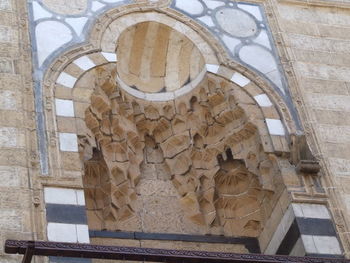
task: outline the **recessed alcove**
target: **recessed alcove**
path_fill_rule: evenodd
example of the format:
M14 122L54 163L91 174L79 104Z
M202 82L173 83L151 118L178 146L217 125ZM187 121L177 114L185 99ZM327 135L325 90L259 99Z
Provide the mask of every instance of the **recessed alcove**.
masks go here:
M133 94L136 93L129 89L133 89L137 92L146 94L157 93L164 99L176 97L180 89L187 92L193 88L203 77L205 73L205 64L203 56L200 51L192 41L183 34L168 26L157 22L152 22L148 21L137 24L128 28L121 33L117 43L117 58L118 56L117 69L118 75L117 79L120 85Z

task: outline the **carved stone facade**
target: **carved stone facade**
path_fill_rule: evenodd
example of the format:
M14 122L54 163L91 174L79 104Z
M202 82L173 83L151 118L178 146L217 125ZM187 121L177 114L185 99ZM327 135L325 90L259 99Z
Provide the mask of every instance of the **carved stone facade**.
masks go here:
M120 1L108 0L61 1L53 0L0 0L0 213L1 239L29 239L99 244L230 252L349 257L350 245L348 216L350 212L348 178L349 83L349 62L347 58L349 48L350 6L345 2L268 0L240 3L227 0ZM1 262L16 262L18 258L0 254ZM47 258L38 258L37 262L47 262Z
M265 222L269 217L283 188L282 176L273 157L264 152L258 129L254 124L257 116L252 116L253 111L249 111L249 99L239 86L209 74L201 82L188 96L183 96L173 101L151 103L136 99L124 92L109 80L113 78L113 72L106 73L97 68L96 73L104 76L111 75L106 83L98 83L91 97L91 106L86 110L85 117L86 124L92 135L83 138L86 163L84 182L89 189L85 197L93 203L87 207L101 221L99 229L120 230L117 223L128 219L139 213L136 200L143 197L138 190L139 181L145 179L145 167L156 164L156 172L161 174L158 179L172 182L178 193L178 200L190 221L205 229L203 233L222 234L229 236L258 236Z

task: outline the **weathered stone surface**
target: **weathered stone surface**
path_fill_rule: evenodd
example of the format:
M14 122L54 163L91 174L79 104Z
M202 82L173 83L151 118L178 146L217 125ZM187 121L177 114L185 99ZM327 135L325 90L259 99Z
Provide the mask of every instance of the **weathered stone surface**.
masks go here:
M43 2L46 6L48 8L57 13L67 15L75 15L83 13L86 10L87 6L87 0L74 0L72 1L68 0L64 0L63 2L59 0L44 0Z
M216 233L228 235L237 235L258 236L268 215L260 208L264 202L271 201L273 206L275 202L271 197L274 191L281 187L275 174L280 172L272 168L271 162L266 162L267 156L259 147L261 143L255 126L248 121L246 115L259 119L261 114L252 99L233 85L222 79L211 77L202 83L206 96L193 92L192 97L150 105L145 102L135 100L126 94L121 95L122 90L114 83L115 96L109 99L110 87L106 92L98 87L91 95L91 105L85 112L85 121L87 127L95 138L99 150L87 140L81 145L90 153L90 160L85 163L85 185L88 207L95 212L92 225L113 230L118 229L132 218L139 218L143 230L149 232L168 232L183 233L187 231L205 233ZM107 76L113 77L113 71L105 72L101 69L95 71L98 77ZM235 93L237 101L243 102L239 108L230 95ZM191 227L184 230L184 221L190 222ZM77 88L85 82L82 78ZM172 110L175 101L176 109Z
M0 10L11 10L12 5L11 4L11 0L1 0L0 3Z
M14 73L13 62L11 60L0 58L0 73Z

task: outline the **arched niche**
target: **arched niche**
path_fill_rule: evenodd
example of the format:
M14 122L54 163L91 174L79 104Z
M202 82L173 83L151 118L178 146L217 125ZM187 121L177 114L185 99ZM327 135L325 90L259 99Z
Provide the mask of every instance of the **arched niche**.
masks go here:
M295 130L282 99L262 80L247 69L222 61L217 57L215 48L190 27L165 14L146 12L125 15L109 20L108 26L100 28L98 50L94 50L89 47L72 50L53 65L53 71L47 73L46 78L53 77L55 98L62 99L57 91L70 89L73 93L84 90L84 96L73 96L72 102L79 111L79 116L75 116L81 128L77 132L79 139L80 153L85 166L84 183L86 190L89 218L94 220L93 229L140 230L127 228L128 220L134 220L136 225L141 217L138 188L143 179L145 162L152 155L164 171L162 180L174 189L178 206L188 227L185 233L201 233L224 234L230 236L259 236L285 188L279 166L280 158L289 157L288 132ZM203 69L185 85L180 84L172 92L172 97L165 98L155 92L135 93L140 90L126 84L118 74L115 48L124 31L142 23L156 20L188 38L203 59Z

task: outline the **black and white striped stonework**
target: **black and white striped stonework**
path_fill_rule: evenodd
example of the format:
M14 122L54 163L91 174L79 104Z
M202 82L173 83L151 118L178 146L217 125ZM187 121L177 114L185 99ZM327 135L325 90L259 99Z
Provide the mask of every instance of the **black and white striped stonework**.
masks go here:
M46 206L47 230L48 241L80 243L89 243L89 233L85 208L84 190L48 187L44 189L45 204ZM70 263L91 262L91 260L87 259L59 258L61 257L50 257L50 262L53 263L69 262Z
M304 204L294 203L296 204L291 204L287 211L284 215L269 244L265 251L265 254L276 254L296 256L338 257L342 257L342 249L337 237L336 232L330 213L325 205L315 204Z

